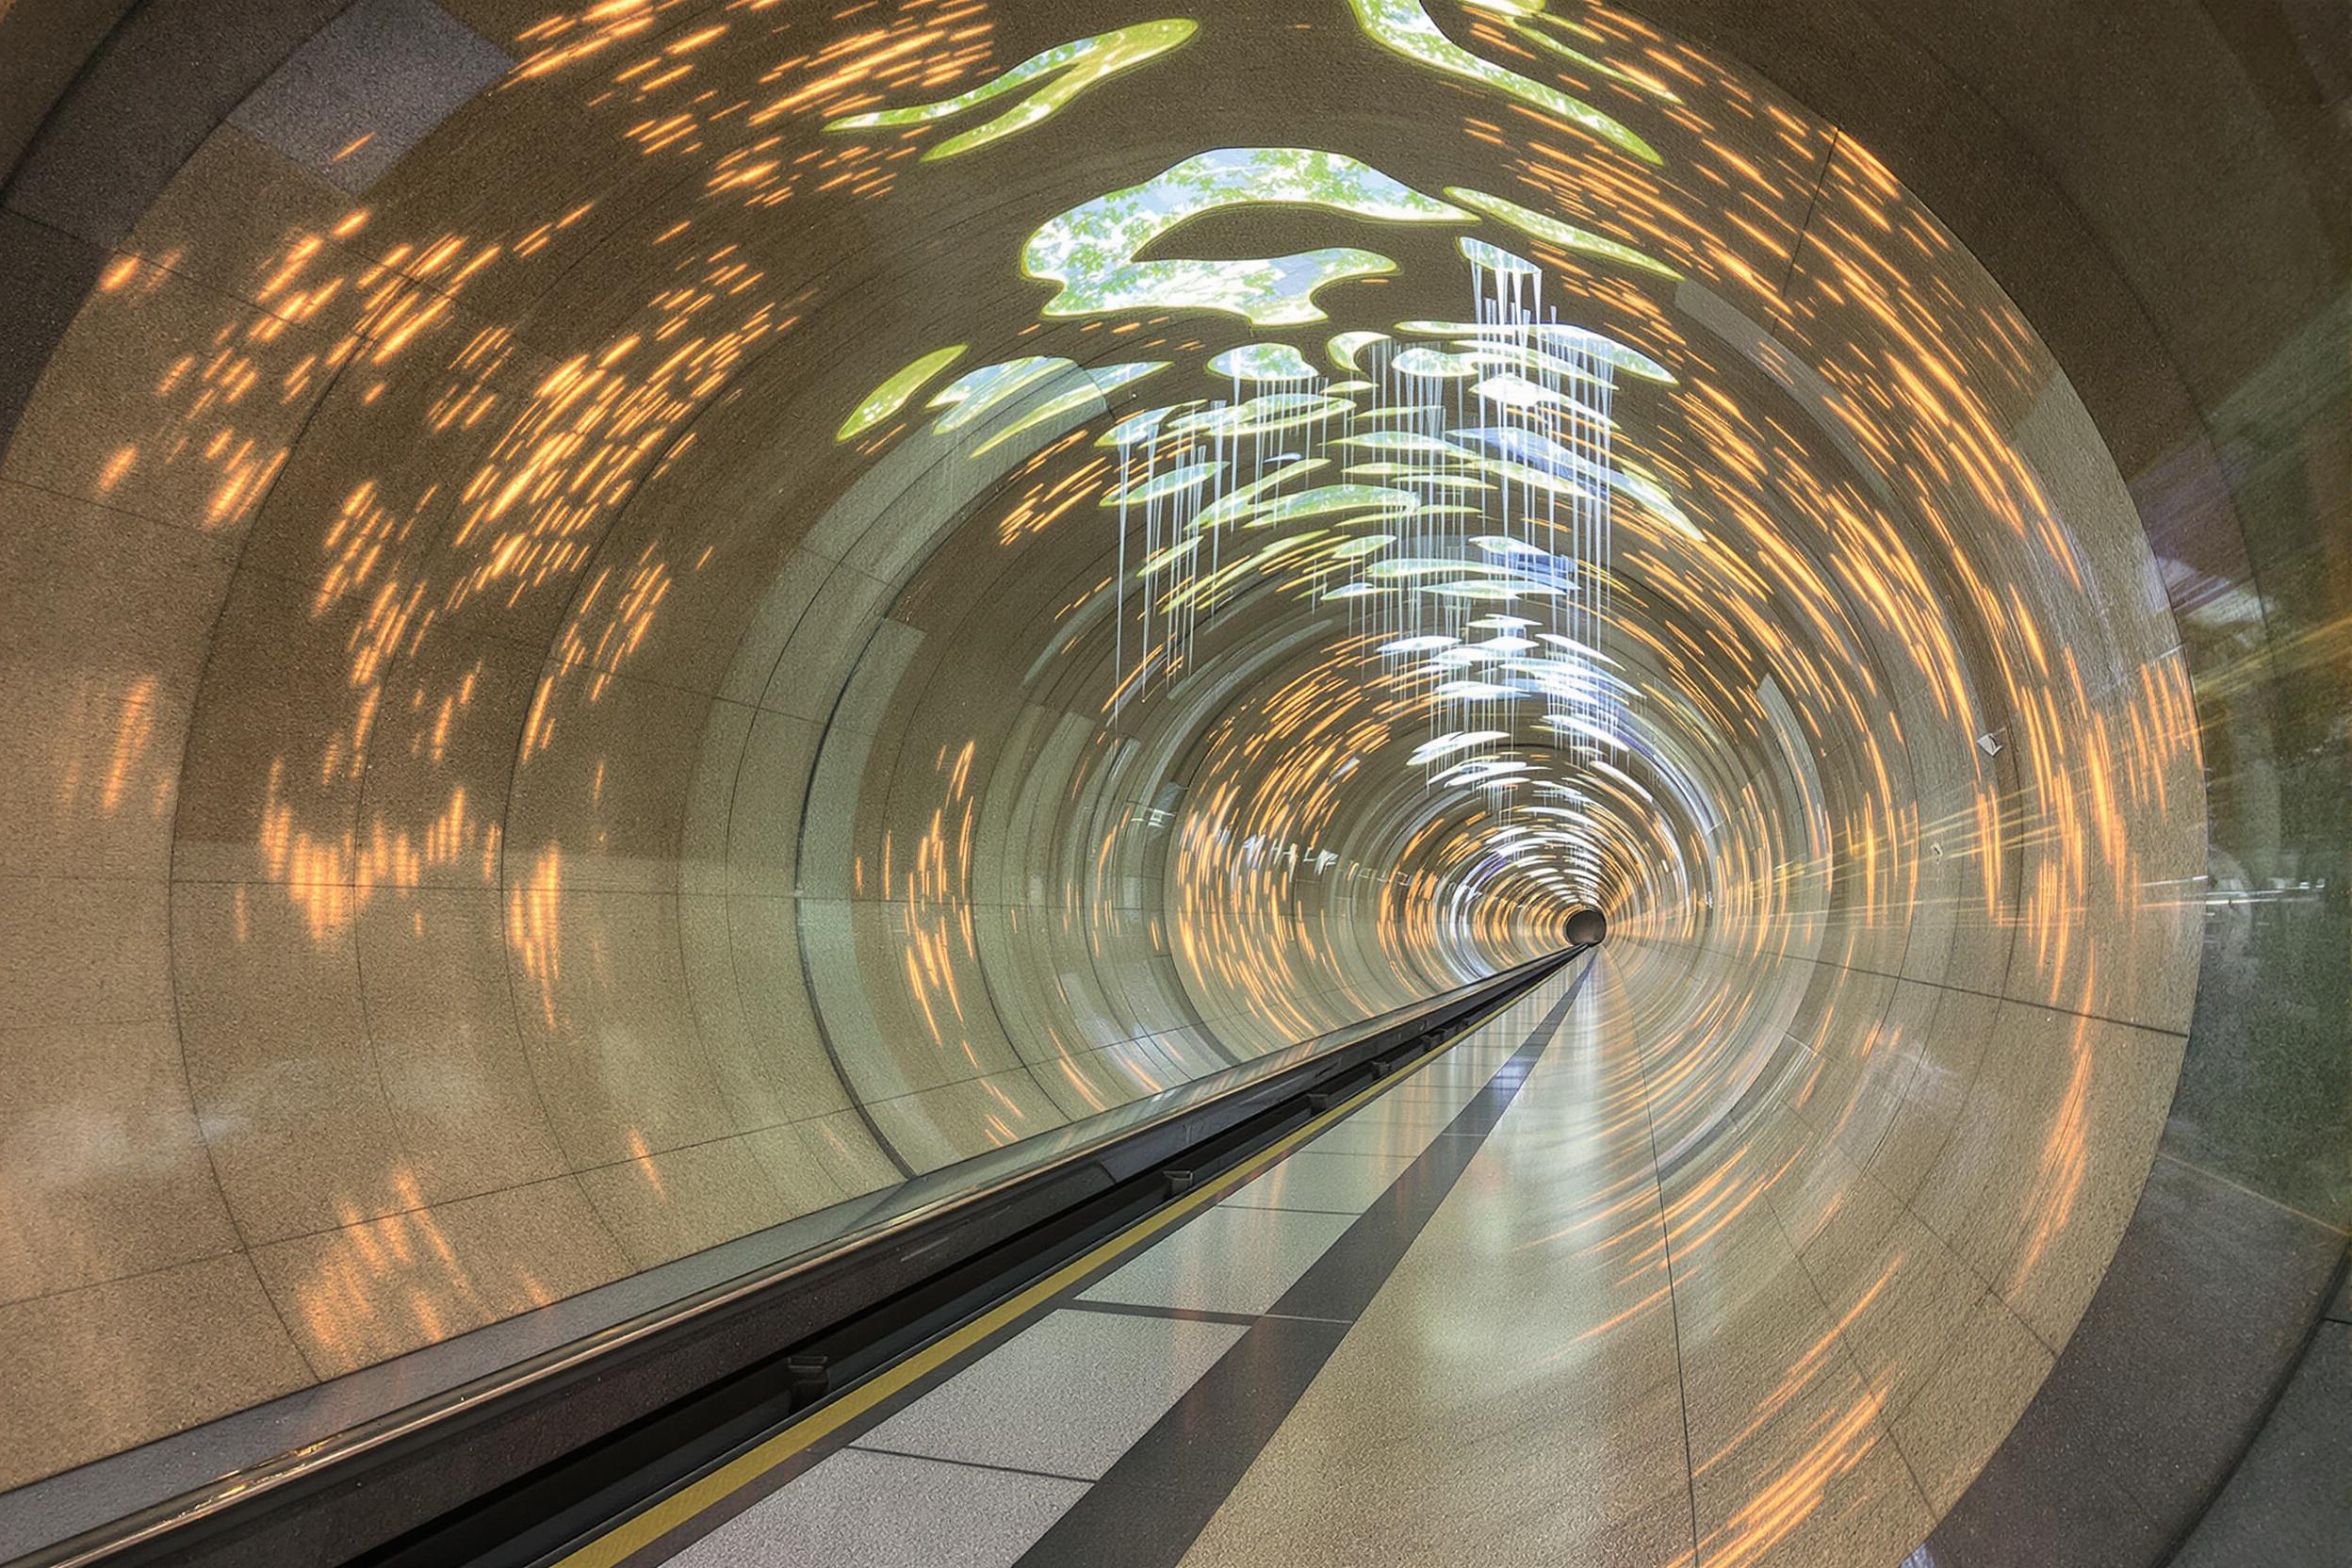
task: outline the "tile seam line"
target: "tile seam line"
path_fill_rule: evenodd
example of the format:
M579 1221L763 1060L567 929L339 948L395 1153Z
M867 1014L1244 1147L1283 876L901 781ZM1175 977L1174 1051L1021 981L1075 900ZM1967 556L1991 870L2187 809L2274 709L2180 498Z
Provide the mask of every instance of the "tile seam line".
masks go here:
M961 1459L954 1459L906 1449L884 1446L859 1439L843 1446L838 1452L853 1452L979 1471L1090 1486L1092 1480L1086 1476Z
M1339 1209L1283 1204L1239 1203L1229 1200L1221 1206L1260 1213L1297 1214L1311 1214L1353 1218L1361 1216L1363 1209ZM1252 1317L1273 1315L1292 1315L1267 1313L1246 1315Z
M1841 1322L1819 1279L1790 1230L1788 1221L1768 1191L1763 1204L1807 1288L1830 1327L1829 1338L1837 1344L1838 1355L1860 1385L1866 1400L1876 1397L1878 1404L1867 1418L1863 1430L1876 1433L1855 1459L1855 1465L1883 1441L1894 1454L1920 1504L1932 1518L1935 1512L1933 1496L1919 1476L1918 1466L1894 1431L1895 1413L1889 1411L1880 1379L1870 1376L1863 1357L1847 1333L1852 1321ZM1956 1341L1949 1341L1936 1357L1926 1377L1929 1382L1941 1373L1954 1353ZM1984 1289L1969 1310L1982 1303L1987 1294L2001 1301L2022 1324L2024 1320L1995 1287L1977 1278ZM1915 1407L1925 1384L1905 1401L1905 1411ZM2027 1323L2028 1331L2040 1341L2039 1332ZM1731 1450L1710 1457L1710 1464Z
M2073 1018L2119 1026L2186 1040L2192 1033L2188 1027L2172 1028L1997 992L1855 965L1820 956L1796 960L1784 954L1774 963L1799 961L1835 968L1854 974L1892 981L1898 985L1916 985L2001 1004L2005 1003ZM1744 963L1758 956L1742 956L1734 950L1699 943L1661 944L1653 945L1682 945Z

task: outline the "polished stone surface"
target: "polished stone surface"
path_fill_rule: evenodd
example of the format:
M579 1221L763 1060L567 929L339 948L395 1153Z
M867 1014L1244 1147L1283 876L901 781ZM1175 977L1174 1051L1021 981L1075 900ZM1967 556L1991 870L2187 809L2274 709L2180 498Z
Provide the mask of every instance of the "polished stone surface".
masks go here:
M1085 1488L1073 1481L847 1448L670 1560L693 1568L751 1568L780 1563L853 1563L864 1568L1007 1568Z
M1066 1310L1052 1315L859 1439L860 1447L1096 1480L1242 1335L1238 1325Z
M429 0L358 0L312 38L236 109L230 121L352 194L360 193L447 116L512 68L511 59Z
M1592 1215L1633 1281L1665 1268L1701 1469L1692 1545L1838 1560L1920 1535L1944 1568L2045 1556L2138 1564L2190 1529L2290 1382L2350 1222L2343 635L2348 613L2352 37L2328 8L2153 1L2128 26L2080 4L1668 1L1563 13L1429 0L1442 59L1367 36L1368 5L1288 15L1211 3L1179 49L1036 85L999 140L953 143L1013 102L874 132L830 122L971 90L1080 32L1063 10L924 0L786 17L690 3L574 13L523 0L157 0L0 9L0 1314L8 1316L0 1489L246 1412L507 1326L538 1344L554 1310L966 1160L1038 1158L1071 1128L1556 946L1574 877L1611 907L1603 1012L1474 1156L1449 1129L1516 1045L1490 1031L1129 1267L1139 1298L1263 1311L1420 1160L1467 1158L1447 1202L1548 1257L1535 1216ZM1199 218L1204 255L1350 245L1394 263L1282 322L1173 307L1055 316L1023 250L1043 222L1208 149L1299 143L1303 131L1421 193L1481 191L1607 244L1470 217L1483 242L1532 251L1546 306L1659 366L1614 375L1605 664L1623 687L1606 756L1531 697L1449 697L1361 640L1414 603L1451 635L1468 617L1375 570L1376 510L1209 533L1224 601L1193 615L1181 500L1119 508L1122 458L1168 473L1169 442L1100 442L1128 414L1241 390L1211 358L1263 338L1329 370L1330 335L1462 317L1464 229L1294 204ZM1493 722L1525 776L1450 782L1414 748ZM962 356L896 411L835 438L887 375L952 344ZM1648 1554L1666 1515L1629 1492L1575 1527ZM994 405L952 378L1030 354L1054 362ZM1235 477L1315 445L1288 429L1220 448ZM1810 1504L1801 1527L1757 1528L1772 1477ZM1570 93L1640 138L1648 159L1544 94Z
M1222 1200L1224 1206L1318 1211L1335 1214L1358 1214L1380 1198L1412 1161L1401 1155L1333 1153L1322 1140L1295 1153Z
M1229 1313L1267 1312L1348 1228L1349 1215L1321 1211L1218 1205L1205 1211L1150 1251L1125 1265L1084 1293L1086 1299Z

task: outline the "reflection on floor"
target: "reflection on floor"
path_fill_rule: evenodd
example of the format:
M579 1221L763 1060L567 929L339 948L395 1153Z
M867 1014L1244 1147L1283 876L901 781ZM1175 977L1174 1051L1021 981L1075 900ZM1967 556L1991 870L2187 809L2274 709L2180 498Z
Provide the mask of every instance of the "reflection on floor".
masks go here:
M1938 1452L1936 1409L1886 1409L1886 1379L1867 1379L1764 1200L1727 1214L1707 1202L1707 1159L1659 1178L1637 1016L1613 964L1597 955L1548 980L1405 1080L1350 1107L1260 1172L1245 1168L1172 1225L1099 1257L1031 1311L816 1438L733 1469L725 1494L583 1548L569 1563L941 1565L1331 1565L1375 1563L1898 1564L1925 1535L1933 1512L1914 1458Z

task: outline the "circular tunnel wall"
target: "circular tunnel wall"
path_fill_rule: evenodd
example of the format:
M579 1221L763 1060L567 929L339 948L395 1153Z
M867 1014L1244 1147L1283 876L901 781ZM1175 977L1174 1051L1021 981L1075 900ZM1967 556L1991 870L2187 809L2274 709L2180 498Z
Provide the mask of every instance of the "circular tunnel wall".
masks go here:
M1724 1482L1708 1560L1769 1555L1756 1511L1851 1518L1863 1559L1991 1551L2040 1450L2099 1425L2140 1371L2189 1358L2146 1321L2221 1271L2157 1282L2214 1230L2259 1236L2276 1285L2204 1367L2231 1413L2181 1441L2170 1490L2098 1459L2152 1561L2245 1444L2341 1245L2343 1083L2304 1042L2344 981L2335 955L2334 576L2307 569L2341 452L2309 387L2337 331L2315 258L2334 223L2243 175L2273 288L2225 335L2147 238L2151 199L1981 106L1938 148L1878 97L1962 75L1832 8L1765 27L1696 8L1393 3L1089 14L919 0L831 19L743 6L362 5L225 27L216 73L172 93L155 75L192 17L144 6L108 35L8 185L6 266L25 295L5 460L11 1101L6 1337L36 1359L0 1485L18 1484L503 1321L1552 952L1605 907L1610 980L1640 1037L1673 1258L1655 1258Z

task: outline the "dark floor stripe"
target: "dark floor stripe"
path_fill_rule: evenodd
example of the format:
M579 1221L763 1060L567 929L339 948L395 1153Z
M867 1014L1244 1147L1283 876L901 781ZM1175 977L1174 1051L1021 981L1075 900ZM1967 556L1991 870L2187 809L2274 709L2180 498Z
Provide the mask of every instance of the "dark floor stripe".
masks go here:
M1590 964L1487 1086L1460 1113L1440 1136L1194 1387L1019 1560L1018 1568L1170 1568L1183 1558L1389 1276L1485 1140L1553 1039L1591 970Z

